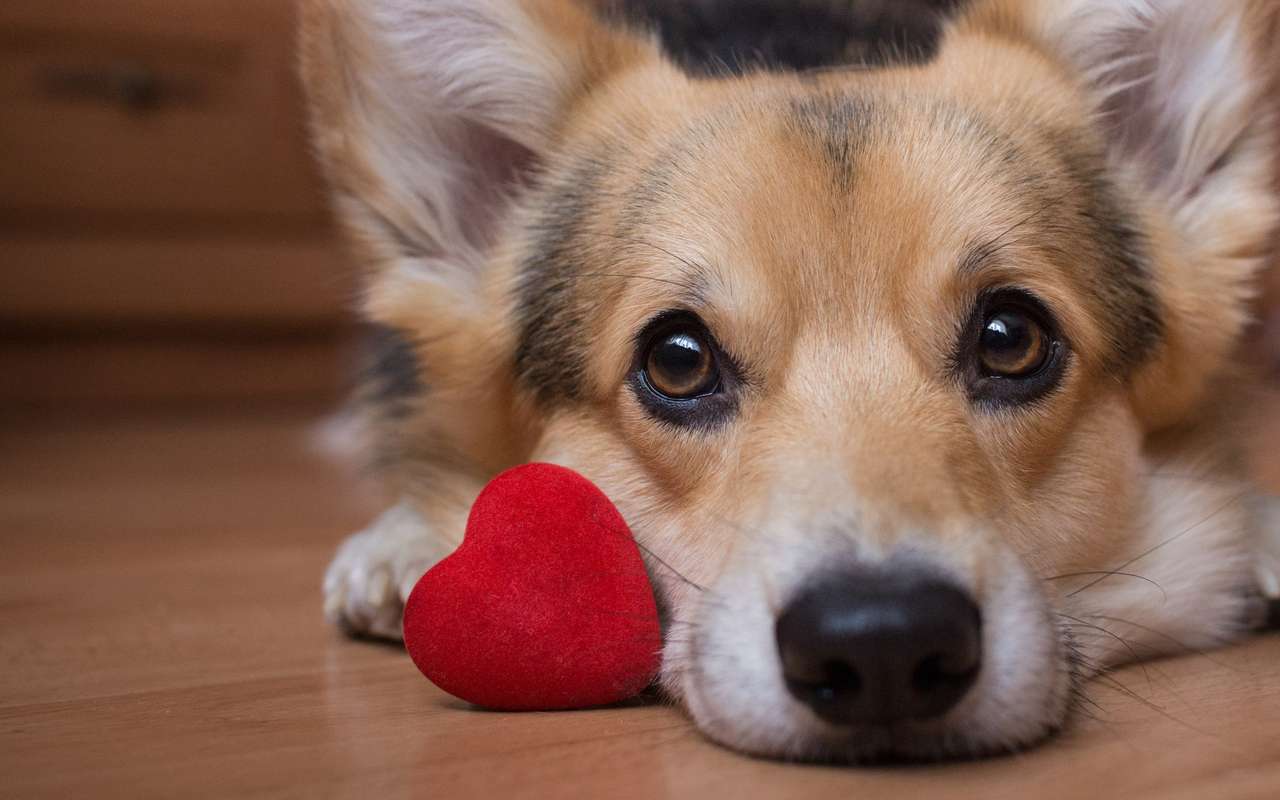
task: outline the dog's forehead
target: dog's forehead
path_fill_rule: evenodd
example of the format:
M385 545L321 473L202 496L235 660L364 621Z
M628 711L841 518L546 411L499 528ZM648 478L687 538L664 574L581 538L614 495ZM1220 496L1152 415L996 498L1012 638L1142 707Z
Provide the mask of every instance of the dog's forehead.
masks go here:
M905 288L944 287L973 247L1007 229L1044 202L1052 188L1036 178L1036 158L1016 137L968 109L934 96L843 87L805 87L749 93L660 134L661 143L636 158L634 171L611 188L625 197L615 230L627 238L659 243L677 257L650 259L649 268L668 279L687 274L693 262L716 302L729 302L753 281L767 285L775 302L804 302L810 315L822 316L823 304L812 304L812 292L839 299L845 312L868 307Z
M906 295L959 302L956 289L1000 282L1019 284L1079 302L1111 352L1098 354L1106 369L1119 377L1141 363L1160 338L1160 313L1151 284L1152 258L1141 218L1109 174L1102 150L1081 118L1047 118L1035 111L964 100L919 81L905 86L854 75L749 94L727 109L689 124L655 160L639 183L645 203L624 223L658 237L670 232L672 247L684 240L713 243L711 260L727 274L720 283L765 282L773 302L795 301L800 311L824 324L852 321ZM661 175L660 190L647 183L651 175ZM837 310L837 318L823 319L823 310ZM814 303L814 294L840 302ZM955 312L943 303L934 311ZM680 271L681 264L656 264Z
M1159 339L1160 325L1141 226L1111 183L1100 151L1081 127L965 102L923 82L889 82L854 72L813 78L762 76L700 88L679 104L656 100L648 125L620 136L615 126L569 150L536 199L529 249L519 268L522 373L543 395L574 395L579 380L564 369L566 333L584 342L605 296L628 308L638 296L668 295L669 307L703 304L746 322L780 316L850 333L909 296L923 324L958 313L957 276L970 278L985 269L1003 270L1003 280L1075 297L1088 310L1100 367L1122 375L1141 362ZM622 281L609 291L595 279L585 297L583 276L615 275L620 268L667 284Z

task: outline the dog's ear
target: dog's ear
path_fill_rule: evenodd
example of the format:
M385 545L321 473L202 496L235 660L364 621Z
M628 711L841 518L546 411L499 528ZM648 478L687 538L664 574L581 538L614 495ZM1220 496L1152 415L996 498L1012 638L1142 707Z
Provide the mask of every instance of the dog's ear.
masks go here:
M437 294L455 297L473 285L505 212L554 139L572 104L615 71L653 54L650 43L606 27L570 0L306 0L303 5L301 44L303 78L310 100L315 143L337 197L338 208L376 282L392 272L434 284Z
M1236 344L1246 322L1255 279L1269 252L1277 219L1274 168L1280 144L1271 85L1277 57L1277 3L1266 0L979 0L961 23L994 35L1028 40L1078 77L1095 106L1114 176L1151 211L1156 224L1157 287L1161 302L1164 339L1161 355L1135 378L1135 406L1151 429L1175 422L1201 397L1207 381L1220 370Z

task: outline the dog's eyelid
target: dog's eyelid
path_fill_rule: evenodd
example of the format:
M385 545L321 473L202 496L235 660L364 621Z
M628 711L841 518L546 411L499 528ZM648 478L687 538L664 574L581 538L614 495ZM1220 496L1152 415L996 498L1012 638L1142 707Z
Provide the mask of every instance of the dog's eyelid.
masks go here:
M707 332L718 356L731 368L736 379L741 383L749 386L754 382L751 372L745 367L746 361L725 344L725 340L718 333L705 319L706 307L676 306L654 314L641 323L632 336L633 347L637 349L644 347L655 333L668 325L687 319Z
M686 320L707 330L714 338L714 334L704 320L698 309L684 306L676 306L663 310L647 318L637 327L632 336L632 340L636 347L641 346L659 329L682 320Z
M972 306L976 315L1004 305L1009 305L1031 314L1049 331L1055 341L1061 341L1065 338L1060 321L1064 315L1059 312L1054 301L1043 294L1027 285L1015 282L993 284L980 289L976 294Z

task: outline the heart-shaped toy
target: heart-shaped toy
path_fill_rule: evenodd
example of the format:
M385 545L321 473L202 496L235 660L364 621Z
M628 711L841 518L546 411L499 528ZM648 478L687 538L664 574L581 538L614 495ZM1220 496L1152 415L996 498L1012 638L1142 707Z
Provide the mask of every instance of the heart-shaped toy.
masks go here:
M409 653L421 672L444 691L481 707L508 710L553 710L605 705L631 697L647 686L656 674L660 663L661 634L653 592L636 541L615 506L596 486L573 470L537 462L509 469L491 481L479 495L470 513L462 545L418 580L404 611L404 640Z

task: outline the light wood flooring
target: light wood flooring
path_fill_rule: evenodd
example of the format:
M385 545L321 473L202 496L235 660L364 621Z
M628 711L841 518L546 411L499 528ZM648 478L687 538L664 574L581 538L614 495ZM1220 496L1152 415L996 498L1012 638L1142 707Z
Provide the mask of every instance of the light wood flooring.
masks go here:
M1280 798L1280 636L1263 637L1213 655L1189 655L1119 672L1133 696L1097 686L1102 718L1081 722L1044 747L1014 757L925 768L849 769L778 764L742 757L705 742L675 708L645 707L568 713L506 714L471 710L435 690L396 647L346 640L322 621L319 576L337 541L375 513L379 498L311 446L318 417L304 414L249 412L131 420L92 419L0 426L0 798L187 797L630 797L1055 798ZM1280 438L1272 428L1262 448L1278 455L1263 465L1280 486Z

